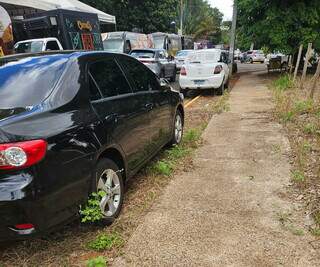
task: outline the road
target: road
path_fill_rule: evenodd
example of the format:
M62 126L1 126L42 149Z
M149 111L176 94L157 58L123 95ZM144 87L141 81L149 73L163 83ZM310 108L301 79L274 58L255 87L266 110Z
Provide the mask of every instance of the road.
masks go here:
M230 94L230 111L213 117L203 136L204 144L197 152L194 161L195 169L178 175L168 186L160 199L155 204L131 237L122 254L115 262L114 266L320 266L320 255L310 244L313 239L304 225L305 215L302 208L290 198L288 186L290 182L289 143L281 126L273 120L271 95L267 87L265 72L256 70L254 65L245 65L238 68L242 75Z

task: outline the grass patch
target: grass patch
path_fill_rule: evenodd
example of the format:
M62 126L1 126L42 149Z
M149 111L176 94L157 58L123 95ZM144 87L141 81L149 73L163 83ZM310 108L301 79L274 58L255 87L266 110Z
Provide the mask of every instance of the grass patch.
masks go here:
M209 107L211 113L212 112L214 114L221 114L221 113L230 111L230 103L229 105L228 100L230 95L229 92L226 91L218 100Z
M124 240L122 238L119 233L115 232L108 234L107 233L101 234L94 240L90 241L87 245L88 248L93 250L100 251L106 250L110 250L114 248L119 248L124 244Z
M292 177L293 181L300 183L305 181L305 177L304 173L298 170L294 170L296 171L292 171Z
M284 91L293 88L294 84L294 82L290 75L283 75L272 83L273 87L278 91Z
M185 132L183 139L180 145L175 146L168 150L164 152L164 157L151 165L148 169L148 173L153 175L171 176L180 160L188 156L198 147L201 136L203 130L203 126L191 129Z
M316 229L311 229L310 232L311 234L317 237L320 237L320 228L314 228Z
M297 228L292 225L290 225L289 224L288 229L293 235L299 236L303 236L304 235L304 231L301 229Z
M108 266L107 262L105 258L101 256L98 257L90 259L86 262L86 267L106 267Z
M317 124L316 126L314 123L307 123L307 124L303 126L303 129L304 133L311 135L317 134L318 130Z

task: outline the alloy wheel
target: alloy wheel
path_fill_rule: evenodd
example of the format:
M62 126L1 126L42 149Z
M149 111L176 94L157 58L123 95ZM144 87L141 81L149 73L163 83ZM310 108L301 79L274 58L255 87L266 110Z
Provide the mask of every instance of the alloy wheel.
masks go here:
M99 178L98 182L97 187L98 192L102 191L106 194L102 198L100 202L100 207L102 214L106 217L111 217L115 215L119 207L122 195L119 176L118 175L115 171L111 169L108 169L103 172Z
M179 144L181 142L182 136L183 127L182 123L182 119L180 114L177 114L175 120L175 139L177 144Z

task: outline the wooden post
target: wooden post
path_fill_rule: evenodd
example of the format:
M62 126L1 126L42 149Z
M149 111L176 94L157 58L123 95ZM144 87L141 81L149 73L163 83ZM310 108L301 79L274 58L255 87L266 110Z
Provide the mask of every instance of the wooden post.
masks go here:
M304 66L302 76L301 78L300 89L302 89L305 81L307 71L309 60L311 56L312 47L312 43L309 43L308 45L308 49L306 53L305 58Z
M292 61L293 57L294 56L290 55L288 61L288 66L289 74L293 73L292 72Z
M295 69L294 74L294 79L295 81L298 72L299 64L300 66L301 57L303 49L303 45L300 45L299 51L298 55Z
M319 78L320 76L320 57L318 57L318 63L316 72L313 78L313 81L310 94L310 98L313 98L314 96L315 89Z

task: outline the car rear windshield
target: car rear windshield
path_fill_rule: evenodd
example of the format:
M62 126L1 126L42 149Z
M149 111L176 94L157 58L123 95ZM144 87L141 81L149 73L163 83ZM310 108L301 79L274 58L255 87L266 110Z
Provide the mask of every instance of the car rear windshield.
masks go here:
M33 53L40 52L42 51L43 41L32 41L28 42L25 42L16 44L15 48L14 48L16 53Z
M132 56L136 58L154 58L155 56L155 52L151 51L144 51L141 50L137 51L133 51L129 54Z
M178 57L179 56L186 56L190 53L192 52L190 51L179 51L176 56Z
M48 56L31 57L21 58L4 58L0 59L0 109L8 109L22 107L20 108L31 107L40 103L50 94L62 74L67 62L68 58L58 55L52 55Z
M215 51L202 51L200 52L194 52L189 54L187 58L187 61L192 64L193 63L205 63L218 62L220 59L220 53L219 53Z

